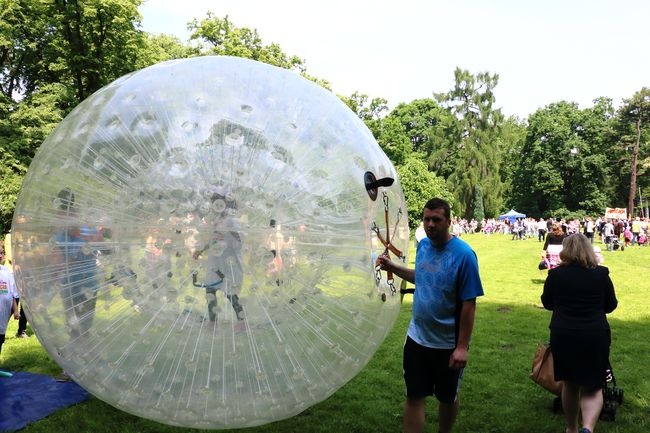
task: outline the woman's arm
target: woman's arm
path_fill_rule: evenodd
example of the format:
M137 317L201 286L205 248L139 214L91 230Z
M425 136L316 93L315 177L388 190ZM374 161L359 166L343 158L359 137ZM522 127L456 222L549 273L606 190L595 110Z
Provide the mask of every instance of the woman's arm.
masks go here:
M618 302L615 293L614 287L610 277L606 275L605 289L604 306L604 310L606 314L610 313L616 309Z
M550 271L549 272L545 281L542 295L541 296L541 301L545 309L553 311L554 306L553 287L553 283L554 277L553 279L554 272Z

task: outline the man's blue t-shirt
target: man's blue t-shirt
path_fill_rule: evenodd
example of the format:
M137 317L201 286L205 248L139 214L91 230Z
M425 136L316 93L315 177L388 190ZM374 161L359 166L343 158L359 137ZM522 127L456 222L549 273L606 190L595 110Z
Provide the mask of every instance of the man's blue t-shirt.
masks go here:
M415 271L415 288L412 311L412 316L407 335L419 344L427 347L443 349L452 349L456 347L457 321L457 313L462 302L484 295L480 278L476 254L467 243L457 237L453 237L445 244L436 248L427 237L419 243L416 254Z

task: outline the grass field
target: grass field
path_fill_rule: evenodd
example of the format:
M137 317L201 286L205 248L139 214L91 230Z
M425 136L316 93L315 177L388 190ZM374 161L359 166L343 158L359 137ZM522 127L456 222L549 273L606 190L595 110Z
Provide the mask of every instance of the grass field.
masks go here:
M466 433L513 433L517 432L558 433L564 431L563 417L552 412L552 395L529 380L531 362L537 343L547 341L550 313L542 308L539 300L545 276L537 267L542 245L535 239L517 241L503 235L487 236L476 234L464 237L477 252L485 293L479 301L470 358L461 389L461 410L455 431ZM625 398L614 422L601 421L596 428L599 433L647 433L650 429L650 378L645 369L648 365L650 346L650 247L633 247L623 251L603 252L619 299L619 308L609 316L613 339L611 359L619 387L624 388ZM411 295L406 295L395 327L367 366L351 381L329 398L295 417L256 428L235 430L239 432L400 432L404 389L401 374L401 349L411 310ZM29 425L23 432L71 433L76 432L178 432L197 431L158 424L117 410L97 399L91 400L60 411L45 419ZM16 322L11 320L0 363L3 369L56 375L61 371L34 338L15 339ZM426 432L437 432L435 403L430 400Z

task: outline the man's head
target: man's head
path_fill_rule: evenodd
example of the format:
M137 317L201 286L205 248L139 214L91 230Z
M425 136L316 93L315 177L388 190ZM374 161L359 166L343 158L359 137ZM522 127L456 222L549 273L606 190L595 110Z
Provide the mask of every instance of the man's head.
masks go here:
M66 187L58 192L55 202L57 208L59 213L63 216L71 216L76 215L75 196L70 188Z
M451 225L451 216L449 204L445 200L437 198L433 198L425 204L422 217L423 224L427 237L431 240L433 244L443 244L448 241L451 236L449 232L449 229Z
M444 215L447 219L451 219L451 214L450 207L448 202L442 199L438 198L432 198L424 205L424 209L434 210L437 209L443 209Z
M61 190L60 190L57 196L59 208L63 210L67 210L75 205L75 198L74 194L70 188L67 187Z

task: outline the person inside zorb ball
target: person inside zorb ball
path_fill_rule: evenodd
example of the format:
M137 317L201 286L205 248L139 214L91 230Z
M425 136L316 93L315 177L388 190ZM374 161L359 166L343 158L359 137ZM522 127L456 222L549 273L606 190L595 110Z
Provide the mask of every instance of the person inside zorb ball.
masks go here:
M17 203L12 230L16 279L27 315L42 345L73 380L102 400L126 412L171 425L215 429L254 426L290 417L327 398L356 375L368 362L393 325L399 311L401 281L374 268L376 256L385 252L405 262L409 235L404 197L394 168L363 123L335 95L292 72L250 60L230 57L200 57L161 63L123 77L96 92L76 108L45 141L29 169Z

